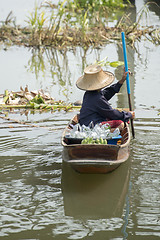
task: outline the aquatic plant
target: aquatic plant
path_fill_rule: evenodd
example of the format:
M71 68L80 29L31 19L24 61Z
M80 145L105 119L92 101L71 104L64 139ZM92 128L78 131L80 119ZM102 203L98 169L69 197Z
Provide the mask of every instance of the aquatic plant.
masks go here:
M107 11L96 11L96 8L90 6L86 9L80 11L76 7L69 10L68 5L72 1L75 5L76 1L64 0L62 3L61 0L56 7L48 3L39 6L35 5L35 8L32 13L28 16L27 21L28 26L22 27L14 25L8 20L3 22L3 23L0 27L0 41L2 41L11 44L23 45L29 47L35 47L39 48L42 46L48 46L60 49L66 48L67 47L72 48L76 46L90 47L88 46L98 47L108 42L121 41L121 31L125 32L126 40L132 46L134 46L135 41L140 39L143 36L156 44L160 44L160 29L152 26L141 27L139 23L143 15L147 14L147 10L142 9L138 16L138 20L134 23L130 20L129 15L124 14L114 27L108 27L108 15ZM95 2L91 0L90 5L94 6ZM83 2L77 0L77 5L78 4ZM94 1L98 4L101 1ZM88 2L84 0L84 5Z
M98 10L101 8L102 8L106 10L108 8L122 8L126 7L126 4L122 1L124 0L68 0L67 2L67 6L68 8L77 9L87 9L89 8L93 10L93 9ZM129 1L128 2L129 4Z
M47 18L45 16L45 11L41 10L42 11L39 11L40 7L39 8L36 2L34 10L31 14L30 12L30 14L27 18L29 19L27 20L26 21L31 29L32 33L32 39L34 40L36 34L38 34L38 39L36 36L36 40L38 40L39 45L42 45L42 39L43 29L45 26L46 21L47 23Z

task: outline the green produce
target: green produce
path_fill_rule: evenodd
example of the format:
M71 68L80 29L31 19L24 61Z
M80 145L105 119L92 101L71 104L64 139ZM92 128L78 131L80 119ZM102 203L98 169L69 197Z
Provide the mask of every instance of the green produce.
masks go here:
M82 144L94 144L95 143L95 139L94 141L93 138L88 137L84 139L83 139L81 143Z
M82 144L107 144L107 140L106 139L98 138L94 140L93 138L88 137L84 139L83 139L81 143Z

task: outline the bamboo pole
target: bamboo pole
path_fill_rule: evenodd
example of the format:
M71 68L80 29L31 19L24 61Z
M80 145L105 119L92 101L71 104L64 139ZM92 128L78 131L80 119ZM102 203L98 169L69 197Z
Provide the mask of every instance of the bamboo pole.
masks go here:
M78 111L81 107L81 105L77 106L71 105L72 106L68 105L60 105L62 106L58 105L60 106L56 105L47 105L49 108L48 109L44 108L44 109L42 108L36 109L29 105L14 105L0 104L0 109L2 109L2 110L6 108L7 109L13 108L14 109L23 109L38 110L52 110L53 107L53 111L54 110L69 108L75 110L77 109ZM122 111L129 111L129 108L116 108L117 110Z
M14 105L0 104L0 109L9 108L22 109L20 108L38 110L45 110L54 109L52 110L61 109L69 108L73 109L71 108L76 109L78 109L82 106L67 105L49 105L47 104L45 108L44 105L39 105L39 108L33 108L33 106L29 105Z

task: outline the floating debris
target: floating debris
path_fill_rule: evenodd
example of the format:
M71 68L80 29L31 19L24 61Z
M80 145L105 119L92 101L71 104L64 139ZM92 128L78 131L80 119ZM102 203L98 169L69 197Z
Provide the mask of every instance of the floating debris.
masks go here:
M55 101L49 94L49 93L44 92L44 90L43 89L30 91L28 90L28 86L26 86L24 90L21 86L19 91L16 92L5 90L5 93L0 95L0 109L7 108L14 108L18 109L23 108L35 109L44 110L58 110L62 109L66 111L72 110L74 108L79 108L81 107L80 103L79 105L75 104L75 105L70 103L68 104L63 101L59 100L60 101Z

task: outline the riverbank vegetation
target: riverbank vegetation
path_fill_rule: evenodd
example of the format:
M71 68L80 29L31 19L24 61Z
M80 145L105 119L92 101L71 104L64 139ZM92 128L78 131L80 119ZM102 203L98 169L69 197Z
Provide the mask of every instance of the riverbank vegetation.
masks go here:
M147 5L142 9L137 18L136 22L131 21L130 14L125 14L125 11L129 4L124 4L122 0L120 1L115 0L115 1L89 0L85 1L73 0L65 0L61 1L57 5L47 2L38 6L36 3L34 10L27 16L25 24L23 27L16 24L15 19L10 12L5 21L1 22L0 29L0 42L9 45L14 45L38 48L42 46L47 47L51 47L60 49L69 48L73 48L77 46L87 47L91 46L98 47L108 42L121 41L121 37L120 33L124 31L128 42L132 47L136 41L144 37L156 44L160 44L160 29L156 28L156 29L152 26L140 26L139 22L143 15L147 15ZM114 26L109 26L109 21L115 22Z

